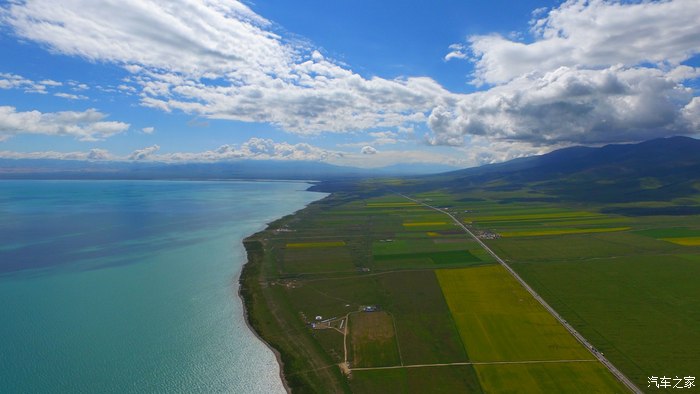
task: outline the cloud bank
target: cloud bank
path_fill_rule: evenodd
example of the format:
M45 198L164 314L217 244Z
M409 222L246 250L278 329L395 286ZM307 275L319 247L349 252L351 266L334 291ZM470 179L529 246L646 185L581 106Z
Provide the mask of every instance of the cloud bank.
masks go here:
M4 140L19 134L38 134L60 136L71 136L82 141L94 141L106 138L125 131L131 126L127 123L113 121L105 121L106 115L94 109L89 109L85 111L66 111L47 113L36 111L17 111L15 107L7 106L0 106L0 141Z
M58 53L86 58L92 61L116 63L132 73L139 88L143 105L167 111L178 110L209 118L272 123L287 131L305 134L359 130L378 127L395 127L406 123L423 121L438 96L449 93L430 78L409 78L390 80L379 78L365 78L328 60L319 52L289 41L272 31L271 23L238 1L222 0L197 1L191 0L127 0L119 2L95 2L91 0L29 0L5 6L1 19L19 36L42 44Z
M700 52L700 36L697 32L700 4L697 0L641 1L593 0L570 0L551 10L535 10L530 26L531 41L525 42L495 34L475 35L451 46L446 61L467 60L474 65L473 82L480 90L470 94L453 94L428 77L383 78L362 76L307 45L289 40L275 30L273 24L237 0L126 0L119 2L28 0L10 3L2 8L1 20L21 38L37 42L58 53L119 65L132 74L128 87L136 88L142 105L166 111L179 111L207 118L271 123L286 131L301 134L401 128L425 124L431 129L425 140L431 145L462 146L473 138L491 142L506 141L537 147L584 143L629 142L675 134L697 134L700 121L699 101L689 82L697 80L700 70L685 63Z

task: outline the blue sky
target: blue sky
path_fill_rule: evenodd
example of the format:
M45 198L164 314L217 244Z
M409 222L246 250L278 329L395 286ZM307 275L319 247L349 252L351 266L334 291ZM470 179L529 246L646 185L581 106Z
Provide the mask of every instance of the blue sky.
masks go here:
M568 145L619 143L680 134L697 136L700 125L698 88L700 41L700 2L693 0L649 1L580 0L558 1L320 1L148 0L100 1L90 0L31 0L0 3L0 157L112 160L206 161L247 159L318 160L341 165L380 166L404 162L438 163L466 167L540 153Z

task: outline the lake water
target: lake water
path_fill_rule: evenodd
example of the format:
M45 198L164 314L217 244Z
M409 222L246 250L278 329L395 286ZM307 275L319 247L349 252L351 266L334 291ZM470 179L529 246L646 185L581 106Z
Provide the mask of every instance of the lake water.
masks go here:
M274 354L246 327L236 281L246 258L241 239L265 227L265 223L295 211L324 195L304 191L309 184L278 182L61 181L0 181L0 392L117 392L209 392L269 393L284 392Z

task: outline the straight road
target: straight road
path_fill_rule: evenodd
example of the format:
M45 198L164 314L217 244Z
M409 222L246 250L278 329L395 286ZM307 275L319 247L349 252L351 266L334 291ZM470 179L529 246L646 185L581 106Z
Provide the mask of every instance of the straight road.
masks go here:
M397 194L409 200L442 213L448 216L472 238L475 240L492 256L553 316L585 347L620 381L635 394L640 394L643 392L607 359L599 352L576 330L565 320L533 290L509 265L494 252L480 239L473 234L469 228L468 228L451 213L447 211L427 204L400 193Z

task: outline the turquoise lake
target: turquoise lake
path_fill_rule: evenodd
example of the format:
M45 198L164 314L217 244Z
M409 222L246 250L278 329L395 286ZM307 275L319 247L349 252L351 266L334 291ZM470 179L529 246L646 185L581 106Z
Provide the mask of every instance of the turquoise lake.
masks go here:
M266 223L300 209L325 195L305 191L307 183L273 182L65 181L0 181L0 393L70 392L267 393L284 392L275 356L245 325L237 280L246 258L241 239L264 228Z

